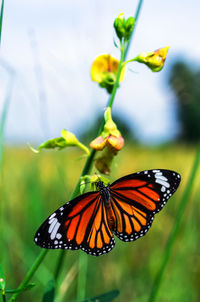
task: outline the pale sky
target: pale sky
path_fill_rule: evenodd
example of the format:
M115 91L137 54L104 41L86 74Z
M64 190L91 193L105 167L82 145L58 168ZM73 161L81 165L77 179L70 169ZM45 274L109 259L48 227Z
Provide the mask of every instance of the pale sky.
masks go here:
M116 16L123 11L125 17L134 16L137 0L100 0L86 0L82 1L70 0L41 0L18 0L14 1L9 0L5 2L5 9L0 57L0 111L10 88L10 77L5 64L11 67L15 72L14 83L6 128L6 142L40 142L47 139L60 136L60 131L65 128L77 134L79 130L93 121L97 112L103 112L108 99L108 94L90 79L90 69L92 62L97 55L104 53L110 53L119 59L119 52L114 46L113 42L114 32L112 24ZM186 58L196 65L200 62L200 48L199 37L200 23L199 19L200 1L195 0L187 1L176 1L144 0L142 10L128 56L129 60L144 51L152 51L161 47L171 45L164 69L159 73L153 73L144 65L136 63L127 66L135 72L127 70L125 80L117 94L113 110L126 118L130 126L134 126L139 140L148 143L163 142L173 137L177 130L176 117L174 111L176 104L173 96L166 84L166 79L172 62L179 56ZM42 70L42 75L38 82L35 70L38 63ZM39 90L46 95L46 102L41 105L39 99ZM42 109L44 118L40 119Z

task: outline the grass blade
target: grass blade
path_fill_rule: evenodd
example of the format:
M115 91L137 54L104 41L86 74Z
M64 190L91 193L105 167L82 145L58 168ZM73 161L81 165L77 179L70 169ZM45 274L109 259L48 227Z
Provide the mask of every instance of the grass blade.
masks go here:
M91 298L85 300L82 302L109 302L115 299L120 293L120 291L118 290L114 290L109 292L108 292L104 294Z
M11 99L14 83L14 79L15 73L13 69L5 62L1 61L1 64L6 71L7 71L10 76L10 80L9 81L7 90L7 94L5 98L3 107L0 119L0 170L1 172L2 161L3 147L3 143L5 128L8 112L9 107Z
M3 302L6 302L5 287L6 284L5 279L1 265L0 266L0 294L1 292Z
M53 280L49 280L47 284L45 292L43 297L42 302L52 302L54 301L55 293L55 281Z
M19 289L20 289L24 288L32 277L39 266L41 262L42 262L48 251L49 250L43 249L42 250L39 255L36 259L31 268L22 282L18 288ZM18 296L19 296L20 292L15 293L11 298L10 301L15 301Z
M0 290L3 291L5 290L5 279L2 268L1 269L1 264L0 266Z
M58 294L58 301L66 301L63 299L65 299L64 297L69 288L74 280L75 280L78 273L78 264L76 261L70 269L62 283L58 289L59 293Z
M33 55L33 59L35 75L36 80L38 89L38 97L40 104L40 117L41 129L46 137L49 133L49 127L47 117L48 102L47 97L45 86L45 83L43 71L40 61L40 58L39 49L34 30L30 30L29 33L31 47Z
M77 302L78 302L84 299L85 298L86 288L87 271L88 261L88 256L85 254L81 252L80 251L79 260L79 272L78 277L77 294Z
M2 29L3 18L4 8L4 0L2 0L1 4L1 8L0 21L0 45L1 43Z

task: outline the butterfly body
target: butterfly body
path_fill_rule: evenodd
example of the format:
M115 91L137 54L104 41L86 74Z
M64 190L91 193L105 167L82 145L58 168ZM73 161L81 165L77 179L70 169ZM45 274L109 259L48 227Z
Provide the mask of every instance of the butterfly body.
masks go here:
M41 247L49 249L73 249L71 250L81 249L88 254L98 256L109 252L115 245L114 233L120 240L127 242L136 240L147 233L154 219L154 215L160 211L178 187L180 182L180 175L173 171L160 169L158 170L151 170L139 172L122 177L106 187L102 181L96 183L98 191L94 192L89 192L79 196L61 207L50 216L46 220L37 231L35 237L35 243Z
M98 181L96 185L99 190L99 192L103 201L106 203L104 204L109 204L110 202L110 190L109 185L107 186L106 187L102 181Z

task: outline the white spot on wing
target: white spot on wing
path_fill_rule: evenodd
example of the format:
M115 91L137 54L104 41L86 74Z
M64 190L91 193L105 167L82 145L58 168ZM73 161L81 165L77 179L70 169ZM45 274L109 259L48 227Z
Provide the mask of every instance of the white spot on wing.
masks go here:
M56 238L59 239L63 236L59 233L57 233Z
M162 174L162 172L157 172L155 175L155 177L161 176Z
M169 183L162 180L158 178L155 180L155 182L160 184L167 188L171 187L170 186L170 184Z
M58 220L56 218L52 218L50 219L49 219L48 223L51 224L54 220Z
M48 230L49 233L51 233L58 220L56 219L58 218L53 218L53 220L51 222L50 226Z
M162 193L163 192L167 191L166 190L166 189L163 185L161 188Z
M160 179L165 181L169 181L168 180L166 177L159 175L155 174L157 175L155 175L156 179Z
M50 237L52 241L56 236L56 234L60 226L60 223L58 222L56 222L56 224L52 232L51 233Z
M57 213L53 213L49 218L49 220L53 218L56 214Z

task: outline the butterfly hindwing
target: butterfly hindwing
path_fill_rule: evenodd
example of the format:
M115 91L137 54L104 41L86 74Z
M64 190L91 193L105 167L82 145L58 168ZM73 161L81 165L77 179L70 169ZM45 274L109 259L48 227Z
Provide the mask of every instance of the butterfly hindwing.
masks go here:
M114 214L116 218L116 227L114 231L113 229L113 232L120 240L125 241L132 241L136 240L141 237L144 236L149 229L153 221L154 217L154 215L148 214L129 204L123 200L115 196L112 196L112 207Z
M161 210L168 200L176 190L180 182L180 175L173 171L162 169L164 170L154 170L144 171L128 175L117 180L110 186L112 201L111 203L116 220L116 228L114 231L118 238L124 241L133 241L145 235L151 226L155 214Z
M81 249L87 253L97 256L108 252L113 248L115 244L113 236L109 228L105 211L105 208L100 196L99 192L91 192L79 196L61 207L51 215L47 219L37 231L35 237L35 243L43 248L54 249Z

